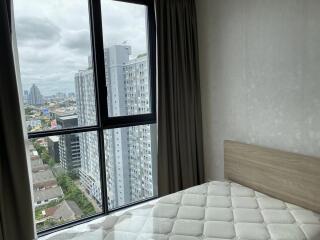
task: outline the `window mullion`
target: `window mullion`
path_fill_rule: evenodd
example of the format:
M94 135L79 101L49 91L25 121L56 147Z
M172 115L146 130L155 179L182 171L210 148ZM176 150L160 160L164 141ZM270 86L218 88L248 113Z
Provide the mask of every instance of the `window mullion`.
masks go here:
M108 200L107 193L106 174L104 142L103 129L102 127L104 118L105 120L108 116L107 102L106 99L107 93L105 75L104 52L103 42L102 25L102 21L100 1L94 0L89 0L90 18L91 33L92 43L93 63L94 69L94 77L96 93L97 111L97 116L99 128L98 132L99 152L99 159L101 182L102 199L103 207L103 211L105 214L108 213Z
M103 128L106 129L110 129L123 127L127 127L134 126L151 124L156 123L156 118L155 114L151 113L149 114L133 115L129 116L113 117L107 119L106 123L104 123Z
M157 50L156 41L156 27L155 18L154 5L153 1L147 1L148 3L148 11L147 23L148 31L148 39L149 61L149 66L150 88L151 111L152 114L154 119L156 119L157 106L156 101L157 103L157 97L156 70L157 63L156 56L156 48Z

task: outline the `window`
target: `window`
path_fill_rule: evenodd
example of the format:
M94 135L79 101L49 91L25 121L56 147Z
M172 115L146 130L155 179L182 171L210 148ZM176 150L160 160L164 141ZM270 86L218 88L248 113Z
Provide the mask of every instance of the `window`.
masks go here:
M31 162L36 228L40 234L48 233L62 226L75 224L89 218L109 213L115 210L156 197L156 161L157 139L155 76L155 25L152 1L142 0L125 0L121 1L103 0L99 1L71 0L14 0L14 10L21 81L25 115L25 124L28 130L29 144L29 157Z

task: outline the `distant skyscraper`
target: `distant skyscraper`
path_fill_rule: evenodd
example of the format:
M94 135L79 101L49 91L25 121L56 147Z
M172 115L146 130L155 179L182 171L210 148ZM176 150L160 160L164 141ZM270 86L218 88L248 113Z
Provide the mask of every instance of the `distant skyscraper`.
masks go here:
M43 102L43 96L42 96L40 91L38 87L34 84L33 84L30 89L28 97L28 103L32 105L39 105L43 104L44 100Z
M76 174L78 174L79 170L81 166L80 151L79 138L78 134L67 134L65 135L61 135L59 138L59 157L61 166L65 169ZM72 115L68 116L63 116L57 117L57 124L63 128L74 127L72 126L77 126L77 116L75 115Z
M108 202L109 208L120 206L134 201L153 196L153 184L154 170L152 161L155 151L151 143L156 137L155 127L148 125L133 127L112 129L104 131L104 138L108 194ZM149 93L149 73L148 69L147 54L141 55L132 60L128 59L131 53L131 47L123 45L116 45L109 48L105 49L105 62L106 80L108 88L108 110L110 116L122 116L146 113L150 112ZM97 135L94 133L86 133L86 135L80 138L81 161L80 178L82 183L93 196L101 203L101 191L99 175L99 156L97 152ZM78 72L75 77L77 110L79 125L86 125L96 123L95 108L94 84L91 58L89 58L89 69Z
M24 90L23 99L23 101L25 104L28 103L29 96L29 92L26 90Z

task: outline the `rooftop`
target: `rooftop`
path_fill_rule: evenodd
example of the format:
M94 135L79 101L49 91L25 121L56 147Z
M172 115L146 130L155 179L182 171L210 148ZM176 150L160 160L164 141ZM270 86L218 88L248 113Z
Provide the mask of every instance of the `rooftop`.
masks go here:
M30 157L32 161L37 160L39 160L41 158L37 155L38 156L32 155Z
M56 187L50 188L44 190L36 191L34 191L34 202L42 201L47 200L53 199L56 198L61 197L63 196L63 192L60 186Z
M41 160L40 158L38 159L32 160L31 163L32 168L36 167L44 165L43 164L42 158Z
M44 165L39 165L32 167L32 170L33 174L37 172L44 171L49 169L49 166L46 164L42 164Z
M68 220L72 220L80 217L84 214L83 213L76 203L73 201L69 201L63 201L56 210L53 215L54 218L57 219L62 219L66 221Z
M59 119L64 120L77 119L77 115L70 115L66 116L59 116Z
M33 150L32 153L33 156L38 156L38 152L35 150Z
M43 171L37 172L32 174L33 181L33 185L34 184L42 183L50 181L56 181L56 179L53 174L51 170L45 170L47 171Z
M58 142L59 141L59 137L57 136L49 136L48 138L53 142Z

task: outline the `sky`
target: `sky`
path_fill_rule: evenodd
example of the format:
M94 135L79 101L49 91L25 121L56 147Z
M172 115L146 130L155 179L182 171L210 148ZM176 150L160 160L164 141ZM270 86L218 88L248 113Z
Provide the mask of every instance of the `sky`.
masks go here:
M44 96L51 95L57 92L74 92L74 76L77 71L82 69L86 69L88 65L88 56L91 55L90 30L89 25L88 0L13 0L14 4L14 13L18 50L21 79L23 90L29 90L33 83L37 85ZM146 52L145 7L140 5L117 2L110 0L101 0L102 15L103 27L104 47L122 43L125 41L132 46L132 57Z

